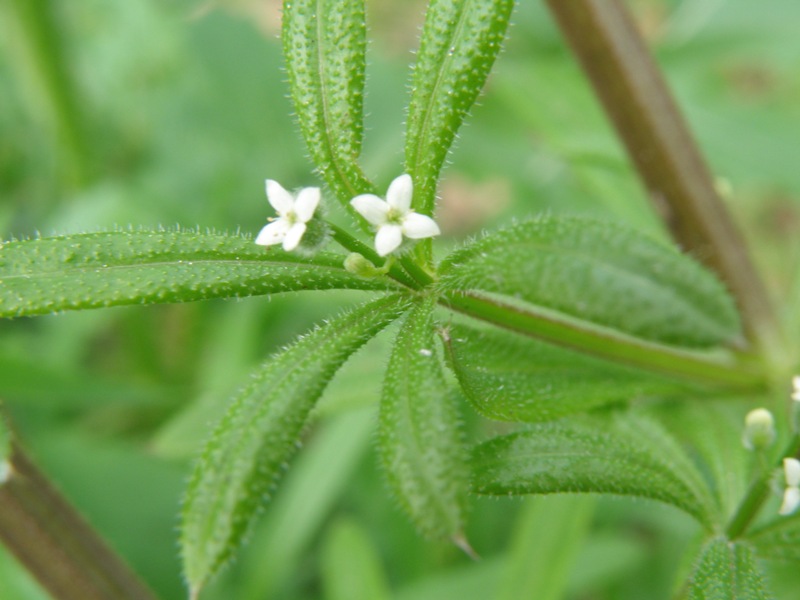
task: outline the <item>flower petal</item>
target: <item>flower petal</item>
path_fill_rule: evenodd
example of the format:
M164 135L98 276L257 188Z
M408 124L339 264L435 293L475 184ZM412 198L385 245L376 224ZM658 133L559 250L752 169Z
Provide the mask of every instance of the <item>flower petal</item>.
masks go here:
M783 463L786 485L792 487L796 487L800 486L800 461L794 458L784 458Z
M364 194L355 197L350 202L351 206L357 211L369 222L374 225L380 226L385 224L387 215L389 210L389 205L377 196L370 194Z
M379 228L375 238L375 247L378 254L383 257L392 252L399 247L402 241L402 227L398 225L385 224Z
M266 194L269 202L279 215L283 216L293 209L295 201L291 193L285 190L277 181L266 179Z
M307 227L305 223L301 223L297 222L290 227L283 240L283 249L288 252L294 250L299 244L303 235L305 232Z
M287 220L283 219L278 219L263 227L256 238L255 243L259 245L267 246L281 243L285 238L291 226Z
M405 236L412 239L417 239L435 236L440 234L441 232L435 221L430 217L413 212L407 215L403 220L402 227L402 231Z
M389 206L404 214L410 210L413 193L413 180L409 174L403 174L393 180L388 189L386 199Z
M794 486L786 487L783 498L783 501L779 510L779 515L788 515L793 513L800 505L800 488Z
M294 203L294 210L297 217L301 222L305 223L311 220L318 205L320 200L320 189L316 187L308 187L300 190Z

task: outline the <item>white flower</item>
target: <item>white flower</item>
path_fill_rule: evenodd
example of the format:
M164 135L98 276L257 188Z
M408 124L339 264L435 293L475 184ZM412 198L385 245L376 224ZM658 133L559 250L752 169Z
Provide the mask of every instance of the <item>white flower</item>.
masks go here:
M413 183L410 175L404 174L393 180L388 189L385 201L371 193L357 196L351 200L351 205L368 221L377 228L375 247L379 256L386 256L401 246L403 236L412 239L419 239L435 236L441 233L439 227L432 218L417 213L411 210L411 203L413 191Z
M303 188L298 192L296 198L275 181L266 179L266 192L268 200L279 216L261 229L255 241L256 244L267 246L282 243L284 251L292 251L298 246L307 228L306 224L311 220L320 200L320 189L315 187Z
M782 505L779 510L779 515L788 515L793 513L800 505L800 461L794 458L784 458L783 462L785 479L787 486L784 493Z

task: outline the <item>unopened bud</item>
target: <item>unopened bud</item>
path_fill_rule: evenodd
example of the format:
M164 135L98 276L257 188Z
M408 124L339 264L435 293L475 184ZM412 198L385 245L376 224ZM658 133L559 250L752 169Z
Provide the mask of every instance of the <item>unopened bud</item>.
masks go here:
M770 447L776 439L776 433L773 415L769 410L762 408L752 410L748 413L745 419L745 427L742 440L745 447L749 450L762 450Z
M376 267L373 263L359 253L351 253L346 258L344 262L344 268L349 272L362 277L369 278L377 277L386 274L388 270L387 266L380 268Z

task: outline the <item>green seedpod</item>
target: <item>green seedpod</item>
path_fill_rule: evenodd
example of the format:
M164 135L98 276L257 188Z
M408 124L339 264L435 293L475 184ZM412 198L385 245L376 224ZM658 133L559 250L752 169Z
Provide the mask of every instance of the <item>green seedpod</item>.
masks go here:
M467 478L458 412L445 380L433 322L434 298L427 298L410 312L397 336L384 381L379 418L379 452L391 487L405 511L421 533L429 538L462 540L467 486Z
M462 325L453 325L443 332L448 363L454 372L466 397L483 416L498 420L518 422L541 422L619 402L627 402L647 395L672 392L686 388L665 378L620 366L499 329L478 329Z
M215 298L240 297L309 289L352 289L375 290L398 289L388 281L361 278L346 271L339 256L321 253L309 258L271 248L267 250L245 237L174 231L119 231L4 242L0 247L0 317L13 317L123 305L184 302Z
M773 596L766 591L763 575L749 546L744 543L732 541L719 537L710 540L704 547L696 564L689 582L688 600L729 600L733 599L750 600L770 600Z
M413 74L411 99L409 104L405 147L406 171L413 176L415 184L414 209L423 214L432 215L438 176L450 147L460 126L484 85L489 72L500 50L514 4L514 0L432 0L428 9Z
M673 248L620 225L583 218L543 217L522 222L482 238L452 253L443 263L440 270L440 287L447 291L499 294L508 302L555 313L654 342L692 348L706 348L739 341L741 335L739 318L733 301L719 281L697 263Z
M524 431L493 438L476 446L472 458L472 488L475 493L497 496L528 494L572 493L600 493L641 497L660 501L674 506L693 516L707 528L714 522L711 492L706 488L698 490L696 477L679 472L683 462L675 466L671 460L662 458L638 438L634 440L604 422L592 426L581 423L558 422L532 426Z
M349 209L349 199L360 193L374 192L373 186L363 174L357 162L360 153L363 134L363 99L365 72L366 30L364 0L285 0L283 14L283 46L292 97L300 128L312 159L327 183L342 203Z
M270 360L255 373L250 384L239 393L209 439L194 469L184 500L181 539L185 575L193 593L197 592L220 567L232 557L257 513L268 499L271 491L297 447L300 435L312 408L337 370L351 354L409 307L409 300L402 296L389 296L334 319L305 336Z

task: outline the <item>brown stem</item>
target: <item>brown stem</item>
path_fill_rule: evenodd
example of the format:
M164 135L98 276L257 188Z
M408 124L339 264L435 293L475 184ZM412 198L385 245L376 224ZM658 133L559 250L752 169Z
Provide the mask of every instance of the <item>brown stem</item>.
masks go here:
M5 545L53 597L59 600L156 600L154 595L107 546L37 468L19 447L15 446L10 459L11 470L10 477L0 487L0 539Z
M765 288L751 260L742 237L715 189L712 177L661 75L623 2L619 0L547 0L551 10L585 70L658 209L676 241L687 251L716 272L727 284L738 302L748 339L768 348L779 342L775 317Z

